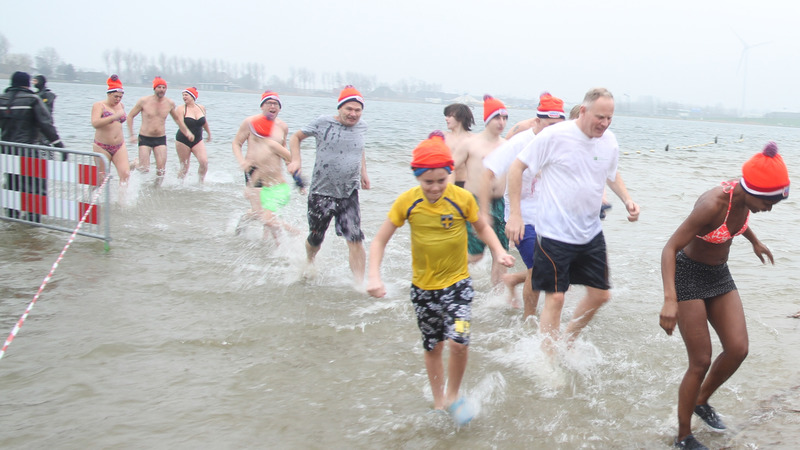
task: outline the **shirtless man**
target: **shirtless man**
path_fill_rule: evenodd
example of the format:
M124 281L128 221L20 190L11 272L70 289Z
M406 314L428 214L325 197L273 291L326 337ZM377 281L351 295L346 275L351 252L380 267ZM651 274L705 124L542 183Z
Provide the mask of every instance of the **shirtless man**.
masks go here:
M292 227L276 217L275 213L288 203L290 198L290 188L284 178L281 161L287 163L291 161L291 154L287 148L279 143L279 139L285 141L287 128L282 128L275 119L275 115L269 111L272 106L266 106L267 100L262 96L261 108L263 113L248 117L242 122L232 143L232 151L245 175L246 182L245 197L251 202L251 210L247 216L260 219L264 226L265 235L269 231L275 239L280 228L295 232ZM247 142L247 153L243 156L243 145Z
M136 142L137 136L133 130L134 119L141 111L142 115L142 123L138 136L139 157L133 161L131 169L136 168L141 172L149 172L151 150L155 157L157 170L156 185L160 185L163 180L166 169L167 149L165 123L168 115L172 116L179 129L190 141L194 141L194 136L189 130L175 109L175 102L165 97L167 86L166 81L159 77L155 77L153 81L154 95L140 98L129 112L127 121L130 142Z
M484 118L485 126L484 130L461 142L459 151L454 155L455 171L463 171L467 174L464 188L478 196L484 169L483 159L506 141L500 136L506 125L509 114L501 101L487 95L484 98ZM505 232L504 207L503 196L505 189L505 177L497 177L491 188L491 205L480 205L480 214L490 223L504 248L508 251L508 239L504 236ZM470 228L468 245L469 261L474 263L482 259L485 246L477 237L475 232ZM501 282L506 269L499 261L493 261L491 278L493 285Z
M451 150L455 154L459 151L460 145L464 140L474 135L471 131L471 126L475 123L473 114L469 106L461 103L457 103L446 106L444 110L445 119L448 131L445 134L445 143ZM464 170L460 171L456 170L454 177L454 184L463 188L464 186L467 174Z
M540 131L549 126L565 120L564 104L562 100L545 93L540 98L532 127L517 134L502 145L483 160L484 169L481 182L481 190L478 196L481 209L488 207L491 197L491 192L496 176L505 177L516 156L529 144ZM510 304L516 307L518 303L515 293L516 285L523 283L523 320L536 314L538 303L539 292L534 292L531 287L531 280L533 264L533 254L536 241L536 235L533 223L535 208L533 197L535 186L535 175L526 170L523 174L522 190L520 194L521 212L525 227L525 235L516 246L528 270L504 275L503 280L508 290ZM507 222L510 213L508 188L504 193L505 206L504 218Z

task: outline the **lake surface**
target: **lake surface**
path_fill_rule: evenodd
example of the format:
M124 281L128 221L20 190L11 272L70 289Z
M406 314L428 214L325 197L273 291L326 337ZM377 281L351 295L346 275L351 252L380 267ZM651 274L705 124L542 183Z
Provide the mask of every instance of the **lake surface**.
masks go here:
M237 236L235 226L249 204L243 196L243 177L232 155L230 143L242 119L258 112L258 94L199 92L215 139L207 145L211 165L204 185L197 183L195 159L185 183L177 181L178 160L174 150L175 124L168 120L169 153L166 179L160 189L154 186L154 174L133 173L126 202L112 205L110 252L98 241L80 236L72 245L0 365L0 448L238 448L668 448L676 432L677 387L688 363L679 333L669 338L657 324L663 299L659 259L664 243L690 210L699 193L740 174L740 165L772 139L776 141L793 177L800 175L800 133L798 129L615 116L612 128L621 145L620 170L642 212L638 223L629 223L617 198L604 223L613 285L611 302L599 312L559 368L544 365L535 323L522 323L520 310L508 307L504 291L491 289L488 259L470 268L477 293L473 306L472 343L463 391L481 404L479 416L466 428L456 429L448 418L429 413L432 399L423 363L421 341L407 292L411 276L408 227L399 229L387 248L382 271L389 295L378 301L353 288L345 243L330 229L317 260L317 277L304 279L304 235L264 241L254 227ZM796 193L769 213L752 216L751 227L775 255L775 266L760 264L746 239L736 239L728 262L743 299L750 337L750 354L740 369L710 400L731 428L726 434L711 433L694 420L695 436L711 448L795 448L800 440L800 320L787 317L800 309L800 218ZM363 119L368 123L367 162L373 189L361 192L363 225L368 245L396 196L417 183L408 168L412 149L434 129L444 129L443 105L367 101ZM68 239L65 233L0 222L0 332L10 333ZM68 148L90 150L93 136L90 120L91 103L105 98L105 86L56 84L55 123ZM335 113L335 98L286 97L281 115L293 132L319 115ZM305 230L306 198L294 191L282 218ZM584 291L578 286L568 292L563 317L566 322ZM313 161L313 139L303 146L303 172L309 177ZM129 88L123 101L127 110L150 89ZM509 126L535 112L510 109ZM171 85L167 94L180 104L180 87Z

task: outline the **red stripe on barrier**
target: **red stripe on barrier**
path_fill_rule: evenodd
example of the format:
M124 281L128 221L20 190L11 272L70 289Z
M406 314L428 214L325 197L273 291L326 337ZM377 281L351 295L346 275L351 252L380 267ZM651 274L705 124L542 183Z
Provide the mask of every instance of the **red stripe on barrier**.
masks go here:
M98 216L99 206L95 205L86 219L85 222L90 223L96 225L98 224ZM79 215L83 216L87 210L93 206L88 203L79 202Z
M84 184L95 186L99 186L99 179L98 170L96 166L89 165L79 164L79 183Z
M21 192L21 210L24 211L37 214L47 215L47 197L45 196Z
M27 157L23 156L20 162L21 166L21 175L26 176L30 176L40 178L47 178L47 161L44 159Z

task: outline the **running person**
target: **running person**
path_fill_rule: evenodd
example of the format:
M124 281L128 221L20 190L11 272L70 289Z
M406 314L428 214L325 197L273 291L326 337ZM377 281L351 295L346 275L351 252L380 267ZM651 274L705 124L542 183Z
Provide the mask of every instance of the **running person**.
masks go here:
M468 268L466 223L471 222L478 234L488 245L494 258L507 266L513 266L514 258L506 253L491 228L479 214L477 202L471 193L453 184L448 183L448 177L453 169L453 159L441 132L434 132L413 151L411 167L420 185L405 192L397 198L371 244L368 293L374 297L384 297L387 292L379 274L386 245L396 230L408 221L411 229L412 282L411 296L423 340L425 366L434 399L434 409L449 411L458 425L464 425L472 419L474 412L459 394L460 385L466 368L470 336L471 304L474 294ZM442 356L446 340L450 350L445 393L445 374Z
M302 166L300 150L302 141L312 136L316 139L316 156L308 201L308 214L309 233L306 243L307 259L311 264L320 249L331 220L336 219L336 234L345 238L348 244L350 268L357 286L363 285L366 255L363 243L364 236L361 226L361 216L358 189L370 189L370 180L367 173L364 141L367 125L361 119L365 101L359 91L349 84L340 92L336 116L321 116L292 135L290 141L292 160L288 167L290 173L298 175Z
M178 155L180 163L178 178L183 179L187 174L190 162L190 157L193 153L198 161L198 170L199 182L203 182L208 169L208 158L205 145L203 141L203 129L207 134L206 141L211 142L212 138L206 114L206 110L204 106L196 103L199 93L195 87L189 87L182 92L182 97L184 102L182 114L184 123L194 137L191 141L180 131L177 132L175 137L176 143L176 151Z
M107 96L105 100L96 102L92 105L91 122L95 130L93 152L104 154L115 167L119 178L120 187L127 185L130 173L127 149L125 143L123 124L127 119L124 106L121 102L124 92L122 82L115 73L107 79ZM105 173L105 168L101 166L101 172ZM125 195L121 192L121 196Z

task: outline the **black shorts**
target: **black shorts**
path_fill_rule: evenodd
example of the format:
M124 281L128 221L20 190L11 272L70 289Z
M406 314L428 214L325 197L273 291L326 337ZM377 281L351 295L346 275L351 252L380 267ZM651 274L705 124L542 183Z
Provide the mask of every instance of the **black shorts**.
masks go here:
M145 136L140 134L138 137L138 146L150 147L154 148L160 146L166 146L166 136L155 137Z
M364 235L360 227L360 208L358 190L352 192L348 198L338 198L315 194L310 194L308 198L308 210L307 214L309 229L308 243L314 247L319 247L323 241L331 220L336 219L335 226L336 234L343 237L350 242L360 242L364 240Z
M474 296L471 279L467 277L446 288L439 290L424 290L412 285L410 292L410 297L415 309L419 329L422 333L423 345L426 351L432 351L438 343L448 339L460 344L469 345L470 337L471 303Z
M532 289L548 292L565 292L571 284L577 284L604 290L609 289L607 256L606 245L603 233L601 232L588 243L579 245L566 243L540 236L534 251L534 260L532 272Z
M699 299L707 300L724 294L737 289L726 263L715 265L708 265L692 260L681 250L676 256L675 284L677 300L681 301Z

